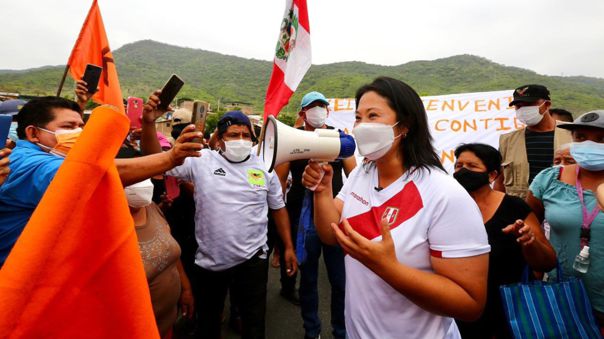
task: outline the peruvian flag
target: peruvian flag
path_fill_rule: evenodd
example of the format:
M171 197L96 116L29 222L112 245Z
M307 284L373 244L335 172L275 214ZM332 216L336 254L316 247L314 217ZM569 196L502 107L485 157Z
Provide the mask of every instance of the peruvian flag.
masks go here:
M311 53L310 32L308 14L306 0L286 0L286 7L280 30L279 38L277 43L272 74L268 87L265 101L264 118L265 122L269 115L277 116L282 108L287 104L289 100L311 65Z

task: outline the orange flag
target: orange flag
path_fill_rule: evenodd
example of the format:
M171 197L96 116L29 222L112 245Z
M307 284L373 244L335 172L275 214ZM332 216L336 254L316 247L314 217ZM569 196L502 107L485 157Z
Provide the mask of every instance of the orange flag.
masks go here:
M77 80L81 79L84 73L87 64L93 64L102 67L103 69L99 83L99 91L93 96L93 100L102 104L109 104L119 108L124 114L122 94L114 61L109 45L101 14L96 0L94 0L71 54L68 63L69 69L72 77Z
M0 338L159 338L151 303L147 282L134 228L121 182L113 160L130 126L126 116L107 106L102 106L94 110L84 131L60 168L0 271Z

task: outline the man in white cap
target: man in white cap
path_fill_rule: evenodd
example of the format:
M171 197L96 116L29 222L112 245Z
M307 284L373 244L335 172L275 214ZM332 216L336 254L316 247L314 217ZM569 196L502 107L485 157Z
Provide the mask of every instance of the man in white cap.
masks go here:
M344 322L344 298L345 286L344 255L340 247L334 246L329 246L322 243L313 227L303 230L299 222L306 190L301 183L302 175L309 160L296 160L280 165L275 169L284 188L290 171L292 176L292 185L287 195L287 207L292 227L292 234L303 240L297 244L304 246L305 260L300 265L300 277L299 299L306 338L316 338L320 336L321 330L321 323L318 314L318 265L322 251L331 287L331 309L332 331L334 338L345 338L346 334ZM317 129L334 129L324 123L329 113L329 103L322 93L314 91L306 94L302 100L299 115L304 120L304 125L298 129L309 131ZM333 191L336 195L343 185L342 170L347 176L356 166L356 160L353 156L343 160L337 160L330 163L334 169ZM288 279L282 272L281 277L282 290L280 294L289 300L295 299L295 280ZM301 253L302 248L298 248L296 252Z

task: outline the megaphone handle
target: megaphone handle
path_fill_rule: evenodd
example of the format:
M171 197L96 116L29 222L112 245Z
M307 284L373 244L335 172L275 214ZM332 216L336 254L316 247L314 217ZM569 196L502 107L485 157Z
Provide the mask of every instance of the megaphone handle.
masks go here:
M308 189L314 192L318 186L321 182L324 176L325 172L323 168L324 165L328 164L328 163L324 161L318 163L320 166L320 175L319 182L314 186Z

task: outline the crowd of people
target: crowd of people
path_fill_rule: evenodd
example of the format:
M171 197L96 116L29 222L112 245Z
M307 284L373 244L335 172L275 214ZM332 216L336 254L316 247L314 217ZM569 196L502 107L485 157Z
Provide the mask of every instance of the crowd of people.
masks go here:
M115 159L135 228L158 330L162 338L175 338L178 319L188 319L187 335L202 338L221 338L226 296L230 296L230 322L244 338L265 338L267 288L270 252L281 272L281 296L300 307L305 338L319 338L323 329L319 315L319 293L331 292L331 333L334 338L512 338L512 334L498 288L520 282L527 266L534 280L551 280L556 268L583 281L600 330L604 333L604 245L604 110L593 110L575 118L566 110L553 108L549 90L541 85L522 85L514 91L511 106L526 127L501 136L498 148L470 141L457 147L454 173L446 173L434 149L426 112L418 93L403 81L381 76L357 90L354 135L359 156L325 163L308 160L289 161L268 172L257 153L258 129L242 111L231 111L220 117L215 131L197 131L191 121L191 112L181 108L174 115L172 135L167 137L157 132L155 121L168 111L160 108L159 90L149 95L141 118L142 128L130 132ZM83 109L91 98L83 81L77 81L76 102L56 96L0 103L0 113L14 116L6 148L0 150L0 269L59 168L84 128ZM324 94L313 91L302 97L296 128L307 131L335 128L325 123L331 109ZM331 290L318 290L319 261L322 254ZM589 264L578 267L575 262L579 253L588 253Z

